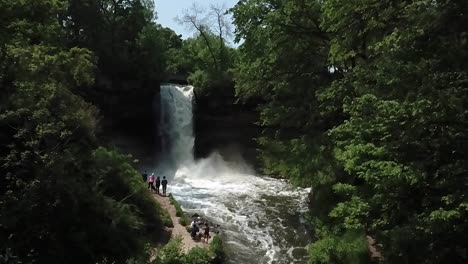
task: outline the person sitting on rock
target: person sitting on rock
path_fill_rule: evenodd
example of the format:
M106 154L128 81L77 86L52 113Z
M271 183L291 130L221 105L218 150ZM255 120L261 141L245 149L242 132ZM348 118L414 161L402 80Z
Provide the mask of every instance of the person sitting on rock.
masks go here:
M195 220L193 220L190 226L190 232L192 239L195 239L197 237L197 233L199 230L198 226L197 225Z

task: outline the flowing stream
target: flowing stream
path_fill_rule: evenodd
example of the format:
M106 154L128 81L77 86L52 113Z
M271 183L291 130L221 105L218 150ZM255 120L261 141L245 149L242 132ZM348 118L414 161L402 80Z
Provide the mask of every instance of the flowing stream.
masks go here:
M304 226L304 213L306 209L306 199L310 189L301 189L290 186L287 182L266 177L256 176L251 168L240 158L235 161L227 161L219 154L215 152L206 159L194 160L193 152L194 144L192 107L193 87L168 84L161 86L161 111L160 126L162 130L163 140L164 159L160 161L156 171L158 175L166 175L169 180L168 189L181 204L185 211L202 215L214 223L221 225L221 235L225 244L227 263L305 263L307 254L306 247L309 241L309 237Z

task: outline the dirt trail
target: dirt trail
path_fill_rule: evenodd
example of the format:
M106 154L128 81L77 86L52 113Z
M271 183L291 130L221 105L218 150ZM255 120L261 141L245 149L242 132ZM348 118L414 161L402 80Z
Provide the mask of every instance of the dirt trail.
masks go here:
M169 229L171 233L171 238L175 238L178 236L182 237L183 248L185 252L189 252L192 248L197 247L207 247L210 243L204 243L200 241L194 241L191 237L185 226L182 226L179 222L179 217L176 216L176 210L174 206L170 202L169 197L166 197L155 194L153 196L157 202L161 205L161 207L168 211L172 220L174 227Z

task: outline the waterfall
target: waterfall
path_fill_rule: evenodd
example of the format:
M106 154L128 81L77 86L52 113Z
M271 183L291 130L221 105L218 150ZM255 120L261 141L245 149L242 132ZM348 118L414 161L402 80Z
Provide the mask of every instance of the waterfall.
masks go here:
M183 164L192 164L194 161L193 150L194 146L193 123L193 115L192 111L193 107L193 86L184 85L186 86L171 84L162 85L160 90L161 102L161 117L160 119L163 138L163 148L166 161L170 162L172 166L177 167Z
M185 212L192 214L196 213L204 216L214 223L222 227L221 237L225 243L228 264L232 263L241 264L306 263L308 237L304 224L303 218L307 195L311 189L294 188L286 182L266 177L257 176L241 158L235 161L226 161L224 157L215 151L209 157L194 161L194 141L192 104L194 94L192 86L169 84L160 86L160 134L163 140L163 157L155 169L158 174L167 176L169 180L168 190L180 203Z

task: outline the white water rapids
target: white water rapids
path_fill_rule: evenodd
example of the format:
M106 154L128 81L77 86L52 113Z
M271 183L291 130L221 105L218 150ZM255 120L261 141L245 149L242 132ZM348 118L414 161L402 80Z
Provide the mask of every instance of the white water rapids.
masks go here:
M219 154L215 152L208 158L195 161L193 155L194 144L192 106L193 90L192 86L171 85L161 85L161 126L163 138L164 159L160 161L156 171L158 175L162 174L168 176L169 180L168 192L172 193L181 204L184 210L190 213L197 213L204 216L214 223L221 226L221 233L227 253L227 263L305 263L307 254L305 248L308 242L308 236L304 227L303 215L305 211L307 195L310 190L294 188L284 181L263 177L255 176L253 170L240 158L235 161L228 162Z

